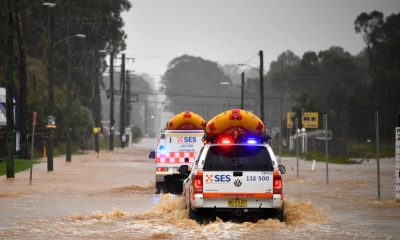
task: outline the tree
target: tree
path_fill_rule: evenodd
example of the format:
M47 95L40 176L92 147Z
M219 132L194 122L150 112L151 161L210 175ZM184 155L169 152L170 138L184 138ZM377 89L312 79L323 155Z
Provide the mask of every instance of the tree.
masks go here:
M165 87L165 92L171 104L166 108L174 113L185 111L193 111L206 118L210 117L230 107L238 107L240 104L240 93L238 88L234 95L232 89L221 84L221 82L230 82L230 79L224 73L217 63L194 56L183 55L174 59L169 63L167 71L162 77L161 83Z
M372 108L369 109L370 112L379 111L380 115L381 131L381 136L388 141L391 139L393 129L396 124L397 116L400 112L400 96L399 98L400 85L399 80L400 74L399 70L400 66L400 58L398 54L400 47L400 14L393 14L385 19L381 12L374 11L370 13L361 13L355 20L355 32L362 34L366 47L366 51L368 55L370 75L372 83L369 89L369 95L372 100L371 103Z
M374 11L369 14L365 13L360 14L356 19L354 23L355 25L355 29L356 33L362 34L363 39L366 45L366 47L370 64L370 73L373 79L375 79L376 70L375 57L376 53L374 48L381 37L380 31L379 30L383 23L383 13L376 11Z
M55 116L57 117L56 144L61 144L65 141L66 119L65 111L67 104L66 88L67 77L70 73L72 79L72 93L73 99L71 116L75 117L72 132L73 139L78 142L82 132L81 126L94 123L91 116L87 115L87 109L93 109L93 101L98 101L94 97L95 83L94 79L105 69L104 58L107 54L99 54L99 50L113 51L117 53L124 50L126 35L122 28L124 23L120 12L130 10L131 5L128 0L89 0L83 1L73 0L67 1L63 0L57 2L55 7L51 9L55 16L55 31L53 35L55 42L60 41L53 49L54 55L53 63L55 76L54 94ZM0 48L2 52L0 60L0 85L5 86L6 69L10 71L6 73L15 77L20 80L13 82L18 90L14 93L20 97L21 114L20 121L20 128L23 141L30 126L30 116L33 111L38 113L37 133L45 131L46 120L47 82L46 68L47 58L48 8L44 7L41 2L17 0L13 1L15 5L13 31L15 46L11 49L5 45L11 42L6 42L7 30L7 12L9 1L0 1L0 36ZM5 52L14 51L13 58L20 68L6 68ZM86 38L79 41L72 37L78 33L85 34ZM72 62L68 72L66 68L67 58ZM68 52L67 41L71 47L70 58L66 57Z
M361 55L355 57L340 47L331 47L329 49L317 52L305 52L301 59L288 51L281 54L276 61L272 62L267 77L272 84L275 97L282 87L284 96L293 98L292 110L300 116L302 111L315 111L321 114L328 114L330 124L329 128L335 133L335 139L333 140L336 144L344 142L350 139L361 139L366 137L370 132L365 130L369 128L367 119L368 113L365 108L369 102L367 97L369 82L364 80L366 75L365 60ZM274 114L278 114L278 103L272 106ZM340 153L344 153L346 149L341 149Z

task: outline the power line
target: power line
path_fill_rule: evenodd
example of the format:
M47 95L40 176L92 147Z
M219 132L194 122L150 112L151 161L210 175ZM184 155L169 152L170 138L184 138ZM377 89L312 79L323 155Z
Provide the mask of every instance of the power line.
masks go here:
M246 64L251 61L251 60L259 55L258 51L257 53L256 53L246 61L242 64Z

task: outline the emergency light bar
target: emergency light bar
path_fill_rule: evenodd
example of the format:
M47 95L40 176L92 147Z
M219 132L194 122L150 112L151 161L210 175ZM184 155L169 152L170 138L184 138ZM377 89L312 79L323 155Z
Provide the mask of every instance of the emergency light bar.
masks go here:
M208 143L215 143L224 145L237 144L252 144L250 145L257 144L261 144L267 142L269 142L272 138L268 136L251 136L241 137L234 139L233 137L224 135L225 136L213 137L204 137L203 141L205 144Z
M219 144L225 144L223 145L232 144L233 143L232 139L225 137L226 138L222 138L219 140L218 141Z
M247 142L249 144L257 144L258 142L258 140L254 139L247 139L246 143Z

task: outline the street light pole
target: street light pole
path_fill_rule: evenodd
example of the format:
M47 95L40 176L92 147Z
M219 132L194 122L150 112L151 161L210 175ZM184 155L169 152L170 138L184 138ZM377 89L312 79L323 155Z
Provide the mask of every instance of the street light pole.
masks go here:
M71 63L70 61L71 53L70 39L74 38L75 37L80 38L84 38L87 36L83 34L75 34L57 42L57 43L61 43L63 41L67 41L67 62L66 66L67 74L66 73L67 79L67 98L66 119L66 135L67 139L66 148L66 161L70 163L72 156L72 129L71 120L72 110L71 112L72 106L72 83L70 67ZM70 34L69 31L69 22L68 25L68 34Z
M13 15L14 9L12 0L8 0L4 2L6 7L5 11L7 16L6 20L5 29L6 36L5 41L4 51L5 57L5 69L6 89L6 129L6 135L7 139L6 148L7 155L6 160L6 170L7 178L15 178L14 167L15 138L14 128L13 105L13 95L14 85L13 81L14 79L13 75L14 55L14 48L13 44L14 38L14 30Z
M95 132L95 151L97 154L97 158L99 155L100 150L99 141L99 131L101 123L101 108L100 91L99 70L99 63L97 62L98 56L97 58L98 54L97 46L95 45L93 58L94 57L93 61L95 65L94 72L94 80L95 78L94 89L94 118L96 131Z
M281 164L281 153L282 143L283 125L282 127L283 118L282 114L283 108L283 93L282 89L283 75L283 62L281 59L281 72L280 89L280 124L279 141L279 164Z
M66 149L66 162L71 162L71 157L72 151L71 147L72 143L71 128L71 107L72 103L71 84L71 77L70 64L71 49L70 42L71 41L67 40L67 58L66 67L67 75L66 73L67 79L67 99L66 120L66 134L67 138ZM70 16L71 2L68 6L68 14L67 33L69 37L70 35Z
M120 108L120 134L121 148L124 148L125 146L125 101L125 54L122 54L121 73L120 89L121 93Z
M50 9L56 5L53 3L43 3L44 6L48 7L48 27L47 31L48 31L47 54L47 61L48 87L47 110L47 116L53 116L54 101L53 84L54 86L53 71L53 46L54 26L54 20L53 11ZM53 128L48 128L49 131L48 138L46 145L47 151L47 171L53 171Z
M244 109L244 84L245 74L243 71L241 74L241 103L240 108L243 109Z
M109 150L112 151L114 150L114 68L114 53L115 52L111 51L110 56L110 100L110 130L109 128L110 133L110 137L109 142L110 142L109 146Z
M260 62L260 66L259 70L260 76L260 118L264 124L264 121L264 88L263 71L263 52L261 49L259 52Z

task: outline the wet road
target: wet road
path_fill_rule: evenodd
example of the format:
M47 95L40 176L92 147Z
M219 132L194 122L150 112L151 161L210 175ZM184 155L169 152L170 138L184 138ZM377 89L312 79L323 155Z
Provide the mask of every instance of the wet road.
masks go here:
M311 162L300 161L300 177L296 177L295 158L282 158L288 172L284 176L284 189L286 196L286 223L281 223L275 220L262 220L256 223L235 223L218 221L205 225L200 225L188 219L180 196L166 194L162 195L154 194L154 162L147 157L151 147L155 145L155 139L144 139L142 143L130 149L119 149L112 153L102 152L98 159L96 154L74 155L71 163L65 164L65 157L55 158L54 172L50 173L46 172L46 163L34 165L33 184L29 186L29 171L17 173L15 179L0 178L0 239L161 239L225 239L258 239L267 237L273 239L399 239L400 231L400 202L394 200L394 159L381 159L381 175L382 201L377 201L376 174L376 164L374 160L354 165L330 165L330 185L325 184L325 163L317 163L315 172L311 172Z

